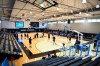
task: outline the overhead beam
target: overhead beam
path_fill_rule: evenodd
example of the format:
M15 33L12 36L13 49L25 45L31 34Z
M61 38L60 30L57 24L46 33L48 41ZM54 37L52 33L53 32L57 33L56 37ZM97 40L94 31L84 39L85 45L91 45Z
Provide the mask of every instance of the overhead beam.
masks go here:
M2 10L2 17L6 17L7 20L9 20L11 15L12 10L8 10L4 8L1 8L6 5L8 8L13 8L13 6L15 2L15 0L11 0L7 1L7 4L6 1L2 0L2 6L0 7ZM5 5L5 3L6 3L6 4Z
M34 9L34 10L27 9L15 8L4 7L0 7L0 8L4 8L8 10L14 10L12 9L22 10L31 11L43 12L43 10ZM55 12L57 14L58 13L62 13L64 12L55 11L47 10L50 11L45 13L50 13ZM38 10L39 11L37 11L37 10ZM44 12L45 12L45 11L44 10Z
M79 9L81 9L73 6L71 6L59 3L57 4L65 6L72 8Z
M11 9L13 9L14 5L16 0L9 0L10 4L9 4ZM10 19L12 12L12 10L8 10L10 14L9 16L9 20Z
M16 15L16 17L27 4L26 2L25 5L21 8L22 9L18 11Z
M39 8L43 10L47 10L46 9L56 5L59 4L54 1L53 0L54 4L53 4L46 0L43 0L49 3L50 4L51 4L51 5L45 8L40 6L40 4L36 4L35 2L36 0L31 3L30 1L26 0L20 1L22 0L16 0L24 3L28 3Z
M52 18L54 18L64 16L68 15L79 14L79 12L81 12L86 13L86 9L81 9L83 10L75 11L72 13L64 13L56 15L56 17L54 15L44 18L40 18L42 19L46 19L54 17ZM91 8L93 9L92 11L90 7L88 10L87 8L88 12L99 11L100 11L100 8L96 8L95 7Z

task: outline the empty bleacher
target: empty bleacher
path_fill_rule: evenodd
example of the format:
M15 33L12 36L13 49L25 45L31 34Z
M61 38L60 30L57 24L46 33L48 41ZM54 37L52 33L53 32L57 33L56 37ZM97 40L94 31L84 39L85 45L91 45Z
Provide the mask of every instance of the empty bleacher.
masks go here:
M85 66L99 66L100 64L100 57L97 57L94 61L90 61L92 62L86 64Z
M88 57L56 57L56 58L42 59L42 60L39 60L34 62L26 63L26 64L23 64L23 66L84 66L86 63L88 63L86 66L87 66L87 65L92 63L92 64L95 64L91 62L91 59L93 58L88 56ZM91 63L88 63L88 62L91 62ZM90 65L89 65L90 66ZM94 65L93 66L94 66Z
M68 66L79 66L86 63L91 61L92 58L91 57L87 57L85 58L84 58L81 60L77 62L70 65Z
M19 47L17 42L13 35L14 34L3 32L2 32L0 36L0 55L4 54L6 56L13 56L18 57L22 56L22 53L20 47Z
M45 59L43 59L36 61L24 64L22 65L25 66L99 66L100 64L100 57L92 57L89 56L85 57L60 57ZM97 58L94 60L92 59Z

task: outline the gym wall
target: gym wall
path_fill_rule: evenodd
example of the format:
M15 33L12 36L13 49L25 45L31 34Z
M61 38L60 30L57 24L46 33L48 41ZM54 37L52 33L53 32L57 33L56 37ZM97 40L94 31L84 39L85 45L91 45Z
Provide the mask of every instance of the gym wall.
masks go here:
M11 28L16 29L15 24L15 22L3 21L1 23L1 28L9 28L7 29ZM28 28L30 23L30 22L25 21L24 24L24 28Z
M86 33L94 33L95 34L100 33L100 23L98 22L92 22L90 23L73 23L71 24L71 28L78 31Z
M71 29L75 30L86 33L96 33L94 34L100 33L100 22L93 22L89 23L71 23L70 25ZM68 24L66 23L50 23L52 24L47 24L47 28L49 29L56 30L60 29L58 30L65 30L63 29L67 30L68 28ZM2 21L0 27L3 28L11 28L16 29L15 24L14 22L4 21ZM24 22L24 28L28 28L30 23L31 22Z
M65 26L67 26L67 23L52 23L54 24L50 23L52 24L47 24L47 29L56 30L60 29L58 30L64 30Z
M93 22L89 23L71 23L70 26L72 30L75 30L86 33L94 33L95 34L100 33L100 22ZM64 25L66 28L67 29L68 24L60 23L62 24L52 23L54 24L49 24L48 23L47 28L53 30L59 30L57 29L61 30L64 30Z

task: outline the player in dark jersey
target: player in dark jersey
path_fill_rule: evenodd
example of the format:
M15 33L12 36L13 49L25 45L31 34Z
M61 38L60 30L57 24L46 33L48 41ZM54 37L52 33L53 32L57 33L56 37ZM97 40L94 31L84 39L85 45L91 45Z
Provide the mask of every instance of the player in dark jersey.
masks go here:
M31 47L32 41L31 36L29 39L30 48Z

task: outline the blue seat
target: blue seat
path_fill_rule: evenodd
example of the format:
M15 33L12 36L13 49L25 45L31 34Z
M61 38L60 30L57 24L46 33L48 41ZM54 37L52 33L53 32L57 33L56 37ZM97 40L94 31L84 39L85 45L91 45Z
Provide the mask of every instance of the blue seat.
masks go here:
M90 61L92 58L93 57L88 57L86 58L81 60L70 65L68 66L79 66L85 63L90 62ZM91 66L91 65L90 64L90 66Z
M67 62L63 63L57 66L69 66L69 65L81 60L83 59L80 57L78 58L76 58Z

